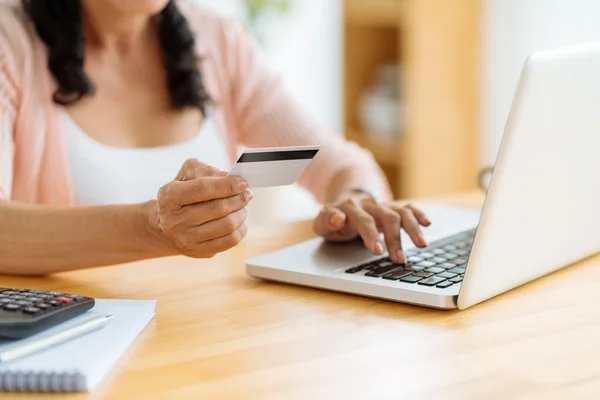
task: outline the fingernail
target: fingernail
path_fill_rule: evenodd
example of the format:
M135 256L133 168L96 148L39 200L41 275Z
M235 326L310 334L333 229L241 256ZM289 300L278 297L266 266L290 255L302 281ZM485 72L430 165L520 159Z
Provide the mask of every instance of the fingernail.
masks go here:
M248 182L242 179L238 179L235 184L237 186L238 190L242 191L246 189L248 186Z
M422 247L427 247L428 244L423 235L419 235L418 238L418 244Z
M248 203L249 202L254 198L254 194L251 190L247 189L246 188L245 194L246 192L245 196Z
M337 228L343 223L343 219L344 219L342 215L338 213L337 213L330 217L330 218L329 222L332 227Z
M431 225L433 223L426 217L425 216L425 221L427 225Z
M380 242L375 242L374 247L374 253L377 255L382 255L384 251L383 246Z
M405 264L407 262L406 257L403 251L401 250L397 250L396 254L397 262L401 264Z

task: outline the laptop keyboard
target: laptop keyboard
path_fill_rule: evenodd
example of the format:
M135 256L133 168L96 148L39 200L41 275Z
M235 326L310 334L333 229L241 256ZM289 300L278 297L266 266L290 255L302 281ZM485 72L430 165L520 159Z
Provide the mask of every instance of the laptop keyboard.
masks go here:
M449 288L462 282L466 269L475 233L475 229L439 240L425 249L413 249L405 251L407 258L407 264L396 264L386 257L346 270L348 274L364 273L364 275L376 279L383 279L440 288Z

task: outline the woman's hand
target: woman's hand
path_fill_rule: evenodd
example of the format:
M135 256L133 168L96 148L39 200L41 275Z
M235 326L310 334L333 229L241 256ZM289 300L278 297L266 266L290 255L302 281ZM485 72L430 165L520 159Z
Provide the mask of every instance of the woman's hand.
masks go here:
M427 244L420 230L420 226L428 227L431 223L422 211L411 205L400 206L394 203L380 203L372 195L350 193L325 206L315 221L315 232L329 241L336 242L343 242L353 240L360 236L368 249L375 254L380 255L384 253L384 246L380 239L380 232L383 232L390 257L395 263L406 263L406 258L401 246L400 229L404 229L416 245L421 248L426 247Z
M161 188L158 193L158 200L156 204L154 227L156 231L169 243L176 253L195 258L210 258L239 244L248 232L245 222L247 217L246 207L253 197L252 193L246 189L248 185L242 178L225 176L224 172L193 159L186 161L175 179Z

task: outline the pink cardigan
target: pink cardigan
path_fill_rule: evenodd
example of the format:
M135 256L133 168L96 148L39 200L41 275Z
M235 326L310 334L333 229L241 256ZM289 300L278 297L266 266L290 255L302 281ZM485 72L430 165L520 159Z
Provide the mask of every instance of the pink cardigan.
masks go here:
M215 118L231 159L235 159L238 146L256 147L319 144L323 147L319 154L301 177L299 183L313 193L319 201L324 202L327 188L336 173L344 168L357 165L372 173L373 181L383 193L388 193L387 185L380 170L369 153L321 130L294 102L286 92L280 80L270 72L259 56L254 43L238 22L224 18L187 2L181 2L180 7L196 34L198 56L202 59L201 68L205 85L216 104ZM55 83L48 69L46 48L36 35L32 25L26 18L18 0L0 0L0 198L34 204L73 205L59 109L51 100Z

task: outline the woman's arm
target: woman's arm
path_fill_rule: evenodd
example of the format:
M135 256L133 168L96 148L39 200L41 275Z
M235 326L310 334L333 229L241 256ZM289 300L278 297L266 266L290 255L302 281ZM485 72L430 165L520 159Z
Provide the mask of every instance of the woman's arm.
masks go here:
M385 177L370 153L360 147L322 129L293 99L277 75L272 73L262 58L253 40L237 22L225 20L222 28L224 32L223 50L227 55L227 65L229 75L232 110L238 129L238 140L244 145L251 147L270 147L320 144L321 149L313 161L299 179L299 183L306 188L322 203L326 203L331 199L333 187L340 192L353 186L376 192L383 198L390 199L391 194ZM349 168L355 172L349 173Z
M354 144L326 132L313 121L293 100L277 77L269 72L253 42L238 24L233 23L224 27L225 33L223 42L228 61L233 109L241 143L253 147L305 145L321 144L321 150L299 179L299 183L313 193L325 206L315 222L315 231L329 241L346 241L361 237L368 249L377 254L383 254L386 245L391 258L398 263L406 261L401 242L400 229L404 228L418 247L427 246L419 225L430 225L429 219L418 209L410 205L400 206L391 202L392 197L387 180L370 153ZM384 234L385 244L380 238L380 231Z
M134 205L75 208L28 205L11 202L1 202L0 210L0 274L35 275L59 272L81 268L110 265L175 254L174 249L158 235L151 231L148 217L154 205L150 202L144 204Z
M176 179L162 187L158 195L158 200L136 205L105 206L78 208L27 205L0 200L0 274L29 275L42 275L89 267L110 265L157 257L180 254L196 258L209 258L238 244L246 234L246 207L253 195L246 189L247 183L240 178L226 177L223 173L192 159L185 162Z

